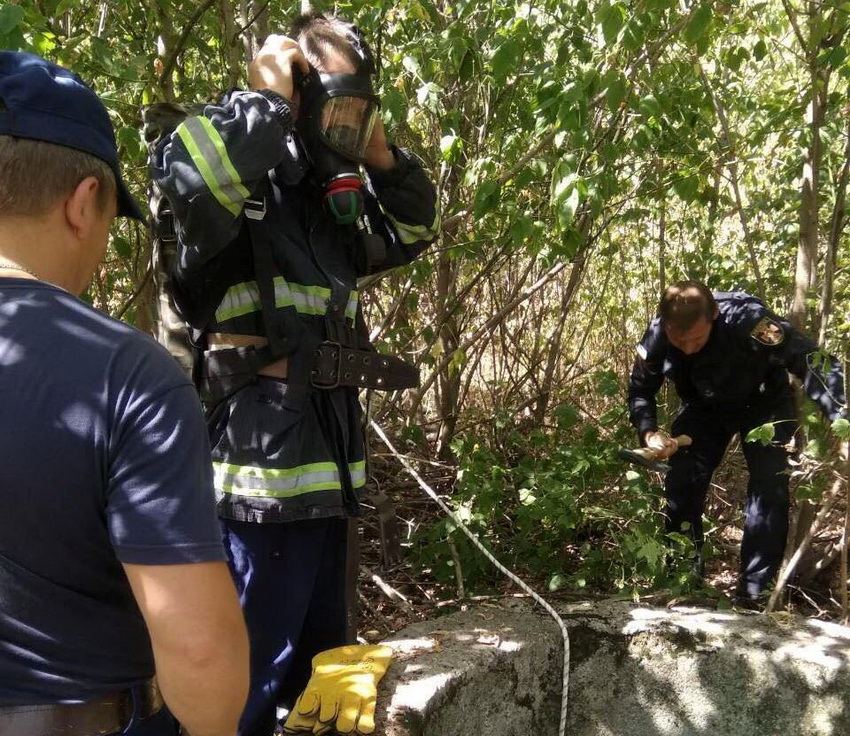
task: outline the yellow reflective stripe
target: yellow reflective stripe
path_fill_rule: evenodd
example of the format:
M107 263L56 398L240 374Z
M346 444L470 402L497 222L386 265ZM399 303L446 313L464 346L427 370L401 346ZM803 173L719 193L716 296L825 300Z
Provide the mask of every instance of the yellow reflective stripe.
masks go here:
M359 296L358 291L352 290L349 295L349 299L345 311L345 316L353 322L355 319L359 301Z
M216 322L221 322L256 311L260 310L260 299L258 285L253 281L234 285L228 289L215 313Z
M288 282L282 277L278 276L273 279L275 295L275 304L277 308L294 306L299 314L324 315L327 309L327 303L331 296L331 290L327 287L302 285ZM230 286L215 313L216 322L221 322L261 310L261 303L258 285L254 280Z
M327 310L327 303L331 296L331 291L329 288L317 286L305 286L297 284L289 284L291 291L291 296L299 313L321 315L325 314Z
M312 463L285 469L269 469L252 466L243 466L213 461L213 465L216 489L227 494L250 497L285 498L323 490L341 490L341 483L337 466L332 462ZM365 484L365 460L348 464L353 488L362 488Z
M385 212L388 218L392 223L396 230L402 243L408 245L415 243L422 240L431 240L436 237L439 233L441 225L441 214L438 208L435 218L431 226L421 225L413 225L402 222L398 220L389 213Z
M238 173L229 158L223 140L218 132L207 118L201 116L188 118L178 126L176 131L190 155L194 164L210 191L221 205L235 216L239 216L244 200L249 197L249 192L242 184Z

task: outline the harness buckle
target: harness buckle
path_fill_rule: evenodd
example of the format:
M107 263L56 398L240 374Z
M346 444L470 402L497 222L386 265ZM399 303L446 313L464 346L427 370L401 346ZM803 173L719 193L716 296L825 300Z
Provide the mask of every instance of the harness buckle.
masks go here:
M266 214L266 199L263 198L258 200L250 199L244 200L243 209L246 218L254 220L263 220Z
M342 347L340 343L331 341L324 341L316 348L314 366L311 371L310 382L313 387L326 390L336 388L340 385L340 379L342 363Z

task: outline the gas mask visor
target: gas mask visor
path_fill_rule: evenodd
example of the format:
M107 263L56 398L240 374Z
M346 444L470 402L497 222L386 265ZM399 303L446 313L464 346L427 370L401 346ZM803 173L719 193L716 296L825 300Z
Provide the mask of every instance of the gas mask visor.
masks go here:
M361 163L366 161L366 152L379 111L379 99L372 89L371 80L367 77L351 74L321 74L319 76L324 93L318 101L318 114L314 117L319 139L329 148L347 159Z

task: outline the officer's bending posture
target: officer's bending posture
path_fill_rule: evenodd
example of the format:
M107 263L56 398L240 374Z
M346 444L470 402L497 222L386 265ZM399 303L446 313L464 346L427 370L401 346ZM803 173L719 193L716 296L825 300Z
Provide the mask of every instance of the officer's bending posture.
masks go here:
M248 691L248 637L221 543L203 415L195 390L166 351L146 335L103 314L78 299L104 255L113 218L117 214L144 219L121 179L114 134L108 113L93 91L68 71L33 55L2 51L0 59L0 468L0 736L178 736L177 717L191 736L233 736Z
M668 532L680 532L687 523L698 552L703 540L702 515L709 483L732 437L737 433L743 438L754 428L773 422L775 433L772 443L742 442L749 476L738 591L740 598L754 601L775 576L783 555L788 525L788 451L798 424L787 371L802 379L805 391L831 421L843 415L845 408L843 372L838 361L820 352L817 345L766 308L760 300L742 292L713 292L697 281L684 281L670 285L661 299L658 316L652 321L640 342L630 380L629 397L630 419L644 444L658 451L658 457L670 457L671 469L665 480ZM683 404L671 427L672 436L687 435L693 439L692 446L678 449L670 436L658 430L656 396L665 378L671 380ZM826 371L820 366L825 357Z
M374 62L367 44L354 26L328 16L299 17L289 37L271 36L249 67L250 91L236 91L180 125L156 150L153 177L174 210L179 259L171 278L176 307L201 336L196 376L210 414L218 508L251 639L252 685L240 728L241 736L268 736L275 727L275 707L290 708L310 676L311 659L318 653L346 643L345 561L347 517L359 515L359 496L366 480L358 388L395 389L416 385L416 372L400 359L376 353L369 343L357 290L358 277L412 261L435 239L439 225L435 189L415 156L386 142L373 87ZM316 717L289 718L288 729L312 730ZM361 713L360 732L370 731L370 715Z

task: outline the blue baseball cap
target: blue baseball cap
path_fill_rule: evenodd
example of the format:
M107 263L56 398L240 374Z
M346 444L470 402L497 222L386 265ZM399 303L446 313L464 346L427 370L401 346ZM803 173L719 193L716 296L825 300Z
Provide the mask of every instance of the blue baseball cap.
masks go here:
M117 214L145 221L144 216L129 191L121 176L114 130L106 109L95 93L75 74L36 55L20 52L0 51L0 135L44 141L85 152L106 162L114 173L117 186Z

